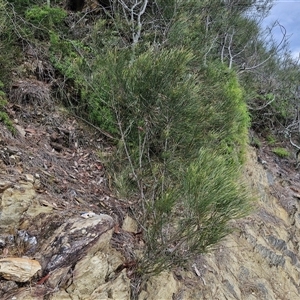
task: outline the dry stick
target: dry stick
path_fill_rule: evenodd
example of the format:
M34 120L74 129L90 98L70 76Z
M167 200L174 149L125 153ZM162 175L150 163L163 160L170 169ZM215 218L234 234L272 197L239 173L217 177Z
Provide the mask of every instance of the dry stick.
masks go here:
M108 138L112 140L118 140L105 131L94 125L90 122L83 118L71 112L72 115L77 118L83 121L94 128L95 129Z
M124 133L124 131L121 124L121 120L118 112L116 108L114 108L117 120L117 122L121 136L121 140L122 140L127 158L127 159L129 163L133 174L136 181L137 181L138 187L139 188L142 201L142 208L144 213L145 211L145 202L144 204L145 197L143 189L142 179L140 181L137 175L136 170L133 164L132 159L129 152L125 138L127 129ZM130 126L131 127L132 123Z
M300 152L300 146L299 146L293 142L291 137L291 133L289 131L289 137L291 145L292 145L297 148L296 156L296 160L297 166L296 164L296 169L298 169L299 165L299 157L298 159Z
M252 70L258 68L263 65L269 60L277 53L281 50L280 46L284 43L286 36L286 28L282 25L278 23L278 21L276 21L276 23L273 25L277 24L279 26L283 36L282 37L281 41L279 43L269 56L264 60L256 65L250 67L246 67L242 69L239 73L242 73L246 71Z

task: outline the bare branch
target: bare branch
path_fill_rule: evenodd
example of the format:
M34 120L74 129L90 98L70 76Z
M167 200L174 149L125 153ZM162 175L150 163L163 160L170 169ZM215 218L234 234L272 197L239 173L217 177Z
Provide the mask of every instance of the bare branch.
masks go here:
M282 48L280 48L284 43L286 40L286 31L285 27L278 22L277 22L273 25L273 29L277 24L279 26L282 33L282 38L278 45L276 47L272 52L266 59L259 63L255 65L250 67L246 67L241 70L240 69L240 73L251 70L256 69L262 66L263 65L275 55Z
M261 110L268 106L269 105L275 100L275 96L274 95L273 99L268 102L264 105L257 108L254 108L249 106L247 107L251 110L257 110L255 111Z
M298 149L299 150L300 150L300 146L299 146L293 142L291 138L291 134L289 134L290 140L291 145L292 145Z

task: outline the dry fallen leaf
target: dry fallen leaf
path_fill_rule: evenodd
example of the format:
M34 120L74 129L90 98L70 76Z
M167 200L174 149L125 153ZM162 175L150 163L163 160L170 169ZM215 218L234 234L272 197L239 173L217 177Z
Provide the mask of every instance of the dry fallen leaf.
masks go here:
M300 199L300 194L293 194L293 198L294 197L298 199Z

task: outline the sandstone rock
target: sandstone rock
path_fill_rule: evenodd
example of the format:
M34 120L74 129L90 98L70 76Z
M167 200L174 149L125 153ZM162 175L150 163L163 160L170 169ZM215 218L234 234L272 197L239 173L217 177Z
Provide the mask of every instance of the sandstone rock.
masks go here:
M15 127L19 133L22 137L25 137L26 133L26 132L22 126L16 124Z
M49 300L74 300L74 298L68 293L64 290L61 290L57 292L50 296Z
M13 186L13 183L10 181L6 181L0 180L0 193L4 192L5 190Z
M44 286L40 285L35 285L37 286L23 287L25 288L14 289L11 291L7 293L0 299L3 300L44 300L44 294L48 294L52 291L47 290ZM62 298L56 298L56 300L60 299Z
M84 218L80 217L71 219L57 229L54 233L52 239L45 243L51 245L40 251L45 255L50 257L47 252L51 254L51 258L45 261L46 271L50 273L49 279L44 283L48 288L55 289L60 289L52 295L50 299L70 299L74 300L109 299L130 299L130 280L127 278L125 270L115 278L115 270L124 263L124 259L121 254L110 246L110 241L112 236L114 224L112 218L106 215L94 215L88 218ZM70 267L75 265L74 269L70 274ZM64 285L69 285L67 289L63 291Z
M40 269L41 271L41 266L38 261L25 258L2 258L4 259L0 259L0 275L4 278L8 280L16 281L17 282L26 282L30 280Z
M127 215L126 215L123 222L122 229L126 231L136 233L138 229L138 227L136 221Z
M34 183L35 180L33 175L29 174L25 174L24 176L25 176L26 181L33 183Z
M106 241L103 241L101 247L96 253L93 251L89 251L88 255L83 258L82 260L77 263L73 272L73 284L66 290L71 294L78 297L78 299L89 299L88 297L101 285L105 283L113 273L116 268L123 263L123 258L120 253L113 249L109 247L109 243L111 236L111 232L107 232L101 239L106 239Z
M84 298L87 300L110 299L115 300L130 300L130 281L126 274L126 270L123 270L115 280L107 282L99 287L93 292L89 298Z
M52 212L54 206L49 203L49 205L46 204L45 196L43 195L38 195L38 196L34 198L31 202L31 204L26 211L26 215L32 218L33 218L42 213L47 213L45 214ZM40 205L43 204L45 205Z
M20 220L23 213L27 210L30 205L36 194L32 183L28 182L24 182L19 185L14 185L16 186L7 189L3 192L1 202L0 228L4 229L7 231L11 228L16 227Z
M179 287L179 283L175 280L172 272L165 272L167 271L163 272L157 276L151 277L145 284L145 289L141 291L141 292L138 298L140 300L146 300L169 299L173 299L173 297L178 291Z
M52 271L50 275L46 281L45 285L50 288L52 289L56 289L59 287L64 287L65 285L72 275L71 276L71 272L69 272L71 267L67 267L63 268L60 268L53 271Z

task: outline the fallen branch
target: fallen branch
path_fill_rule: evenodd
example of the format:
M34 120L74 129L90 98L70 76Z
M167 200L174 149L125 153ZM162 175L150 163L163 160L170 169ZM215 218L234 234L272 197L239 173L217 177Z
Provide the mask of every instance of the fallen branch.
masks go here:
M83 121L95 129L108 138L112 140L117 140L117 138L115 138L107 132L96 126L87 120L71 112L71 113L74 117L79 119Z

